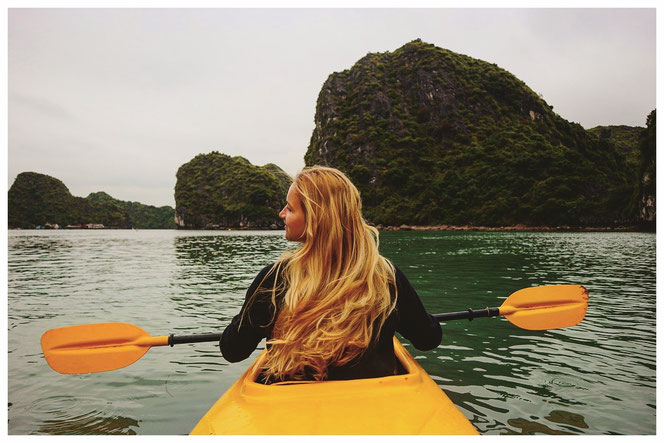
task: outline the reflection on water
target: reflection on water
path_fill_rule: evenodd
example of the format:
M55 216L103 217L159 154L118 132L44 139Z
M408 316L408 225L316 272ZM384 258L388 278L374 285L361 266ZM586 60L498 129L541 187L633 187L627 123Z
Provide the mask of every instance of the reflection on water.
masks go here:
M171 283L173 309L179 316L196 318L202 333L201 313L206 313L210 329L228 323L237 312L244 301L245 293L255 276L262 267L277 259L284 250L289 247L288 243L281 235L223 231L215 235L181 235L174 238L174 268ZM182 330L191 332L191 325L185 325ZM218 303L222 296L225 303Z
M431 313L500 305L509 294L524 287L548 284L583 284L590 291L590 304L585 321L572 328L547 331L522 331L503 319L480 319L445 323L443 341L437 349L423 353L407 346L424 368L483 434L653 434L655 430L655 301L655 235L631 233L452 233L386 232L381 235L381 251L404 271ZM283 239L283 232L104 231L9 231L8 258L8 342L9 434L184 434L191 430L199 418L252 361L230 364L222 359L215 342L154 348L128 368L99 374L68 376L52 372L43 359L38 339L46 329L82 323L120 321L136 324L152 335L220 332L242 305L246 290L258 271L294 244Z
M135 435L139 424L137 420L116 415L109 404L100 399L65 396L55 396L40 399L28 407L27 411L42 422L39 426L38 433L56 435L73 435L96 434L113 435L118 434Z
M518 428L522 431L516 432L512 429L506 429L505 435L512 435L516 434L529 435L543 434L556 435L572 435L572 432L568 432L552 429L544 424L524 419L508 419L508 424L514 428Z
M531 417L531 420L521 418L519 419L509 419L508 424L513 428L505 428L502 435L514 435L518 434L525 435L535 435L539 434L558 435L569 435L582 433L584 429L589 429L583 416L577 414L559 410L554 410L547 416L543 420L537 421L535 417ZM557 429L553 429L548 426L545 421L563 425L562 428L568 429L568 431ZM521 431L515 431L515 428Z
M558 423L567 424L574 427L579 428L587 429L589 426L585 422L584 417L580 415L564 411L554 410L547 416L544 418L552 422Z

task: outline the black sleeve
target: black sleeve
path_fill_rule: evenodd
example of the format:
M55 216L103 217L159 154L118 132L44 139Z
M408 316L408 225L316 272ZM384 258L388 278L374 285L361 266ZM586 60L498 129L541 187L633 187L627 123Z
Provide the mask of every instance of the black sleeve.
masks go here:
M223 357L230 362L235 362L243 360L250 356L262 339L268 335L273 317L274 309L269 292L262 291L257 294L249 307L248 303L255 291L260 287L268 289L272 289L275 278L274 272L270 272L274 265L268 265L259 272L247 291L244 304L239 312L225 329L222 334L219 344Z
M403 337L407 339L418 349L424 351L436 348L441 343L442 337L442 329L439 322L432 315L428 314L419 296L399 267L395 266L395 272L397 287L397 309L399 316L399 320L396 329Z

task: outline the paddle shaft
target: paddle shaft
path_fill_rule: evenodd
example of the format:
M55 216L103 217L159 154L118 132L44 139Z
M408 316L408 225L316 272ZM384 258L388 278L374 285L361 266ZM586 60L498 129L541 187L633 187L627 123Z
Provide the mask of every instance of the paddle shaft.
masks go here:
M168 337L168 345L173 346L177 344L197 343L204 342L210 342L219 341L222 334L218 333L210 333L212 334L191 335L187 335L177 336L171 333Z
M462 311L438 314L434 314L433 317L437 320L441 322L452 320L465 319L472 320L473 318L484 317L492 317L500 315L499 308L487 308L477 310L469 309L466 311ZM172 347L177 344L182 344L208 342L215 342L220 340L222 334L218 333L209 333L211 334L191 335L178 335L170 334L168 337L168 345Z
M450 313L433 314L433 316L437 321L442 322L453 320L467 319L471 322L474 318L487 317L493 317L500 316L500 308L496 307L491 308L479 309L477 310L469 309L465 311L450 312Z
M478 310L469 309L465 311L461 311L437 314L434 314L433 317L440 322L463 319L471 320L475 318L500 316L499 308L495 307L494 308L476 309ZM212 334L190 335L185 335L177 336L171 333L168 337L168 345L173 346L177 344L197 343L206 342L212 342L219 341L221 337L221 333L210 333Z

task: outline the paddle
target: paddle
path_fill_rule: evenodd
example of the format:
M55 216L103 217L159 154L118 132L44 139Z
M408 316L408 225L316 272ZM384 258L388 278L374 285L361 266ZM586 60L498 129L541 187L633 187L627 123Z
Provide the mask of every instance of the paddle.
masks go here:
M68 374L76 374L102 372L126 367L139 359L153 346L158 346L215 341L219 341L221 334L207 334L188 336L177 336L173 335L153 337L139 327L125 323L99 323L73 326L54 329L47 331L42 335L41 344L44 355L49 366L57 372ZM581 285L558 285L534 287L520 290L510 295L500 307L456 312L433 315L441 322L452 320L503 315L512 323L524 329L539 330L569 327L579 323L585 315L588 302L588 291Z
M470 319L481 317L490 317L502 315L513 324L523 329L532 330L542 330L562 328L577 325L585 316L588 303L588 291L582 285L549 285L522 289L510 295L500 307L487 308L479 310L471 310L440 314L434 314L434 318L441 322L460 319Z
M153 346L161 346L212 341L219 341L221 334L207 334L188 336L177 336L173 335L153 337L138 326L125 323L98 323L72 326L48 330L41 336L41 346L47 362L55 371L66 374L76 374L100 372L117 369L130 365L139 359Z

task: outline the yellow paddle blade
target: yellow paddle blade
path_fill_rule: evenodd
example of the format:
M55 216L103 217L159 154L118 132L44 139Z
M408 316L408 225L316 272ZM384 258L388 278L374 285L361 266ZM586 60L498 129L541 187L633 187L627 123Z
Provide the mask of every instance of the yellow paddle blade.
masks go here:
M53 370L66 374L92 373L112 370L128 366L139 359L153 346L168 345L168 336L158 337L152 337L142 329L134 325L123 323L97 323L58 328L47 331L42 335L41 344L46 361Z
M563 328L576 325L585 317L589 297L587 289L580 285L551 285L522 289L510 295L500 307L500 313L512 323L521 328L531 330L541 330Z

